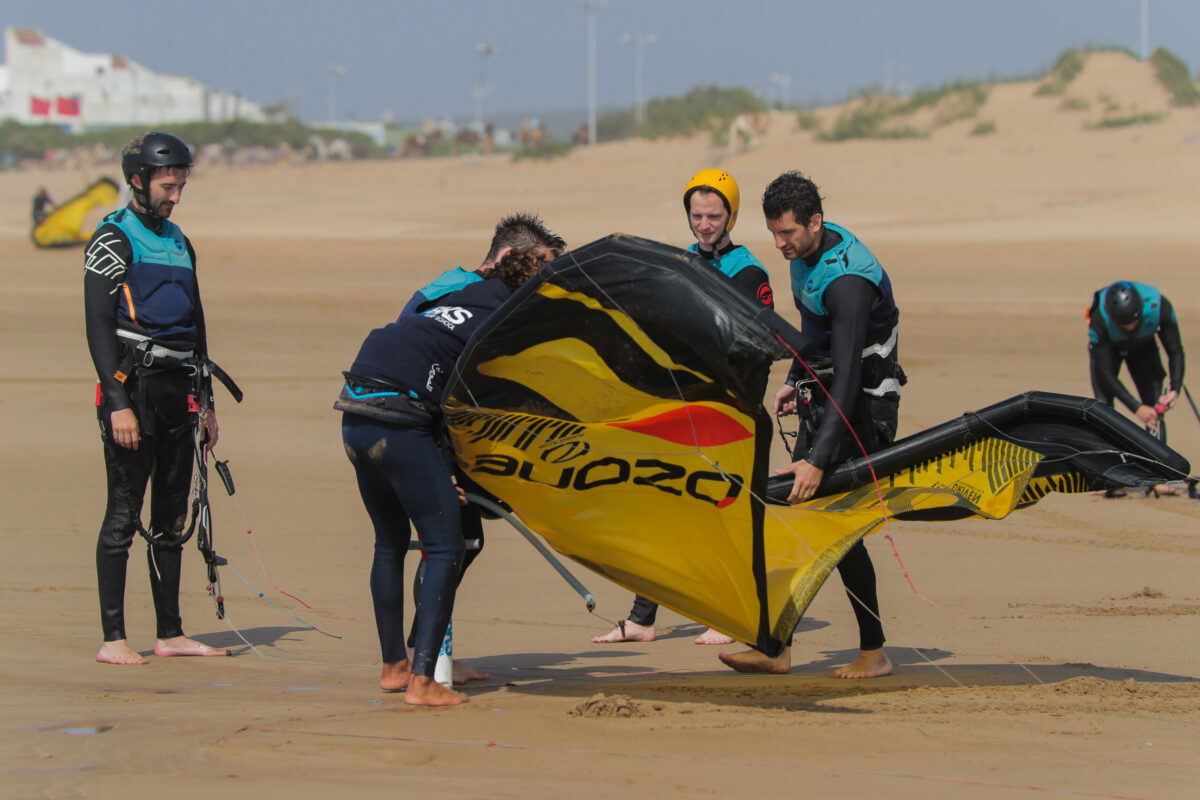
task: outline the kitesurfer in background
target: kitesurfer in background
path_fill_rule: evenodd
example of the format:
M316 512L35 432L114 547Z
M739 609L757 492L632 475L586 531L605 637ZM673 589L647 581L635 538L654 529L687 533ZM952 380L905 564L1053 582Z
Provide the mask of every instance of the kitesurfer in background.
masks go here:
M1087 314L1088 325L1090 373L1094 396L1112 407L1116 397L1149 431L1156 432L1163 423L1161 415L1174 404L1183 385L1185 361L1180 331L1172 304L1158 289L1147 284L1127 281L1118 281L1096 291ZM1137 392L1137 398L1123 385L1118 376L1122 363L1127 366ZM1167 352L1168 369L1163 368L1156 335ZM1160 494L1175 494L1176 490L1165 484L1155 488ZM1110 489L1104 495L1111 497L1123 496L1124 491ZM1169 378L1168 392L1162 393L1164 378Z
M35 228L41 224L57 206L51 198L46 187L40 187L38 191L33 198L31 212L33 225Z
M144 664L148 661L126 643L124 600L128 553L138 527L148 482L152 493L148 533L163 537L148 542L150 582L157 621L156 656L221 656L230 655L184 636L178 609L182 545L177 541L185 524L194 456L189 401L193 383L185 361L207 354L206 328L197 280L195 249L177 225L167 219L182 198L193 156L181 140L167 133L153 132L135 137L122 151L122 169L133 196L128 206L105 217L85 248L84 300L87 343L98 379L97 414L102 436L107 477L107 504L95 556L104 642L95 660L115 664ZM216 411L209 410L202 422L210 449L218 440Z
M401 316L410 315L424 310L448 294L485 279L496 264L514 249L528 250L546 263L560 255L567 249L565 240L550 230L536 214L517 212L504 217L497 224L484 259L476 270L469 271L456 267L446 271L414 294L402 309ZM460 510L464 539L478 541L480 547L466 551L462 567L463 574L481 551L485 541L479 510L475 505L464 504ZM488 674L477 672L459 659L453 662L453 682L460 683L491 678ZM409 632L408 647L414 648L420 605L414 601L414 618ZM459 484L474 492L480 491L469 478L456 469L455 476Z
M785 384L773 398L776 415L800 414L802 419L792 464L778 471L795 475L789 503L803 502L813 497L828 469L848 459L880 450L895 441L900 388L906 381L897 354L898 315L889 277L871 251L851 231L825 220L818 187L798 171L781 173L765 190L762 203L766 223L782 256L789 261L794 301L801 314L801 332L816 343L819 357L810 364L820 385L799 360L793 363ZM837 565L857 620L861 651L855 661L832 672L834 678L869 678L890 674L893 666L883 647L885 640L879 613L874 569L864 543L860 539ZM719 657L737 671L787 673L791 667L790 642L780 655L772 659L756 649Z
M688 182L683 193L683 202L690 229L696 240L688 249L699 253L710 265L759 302L773 309L773 296L767 270L748 248L732 243L730 233L736 222L740 203L740 191L737 183L729 173L721 169L709 168L696 173ZM623 620L608 634L591 638L591 643L650 642L656 638L655 624L658 604L641 596L635 596L633 607L627 619ZM710 627L695 640L696 645L725 645L733 643L733 639ZM766 392L765 376L759 395Z
M467 698L433 681L435 663L451 614L464 560L465 546L459 510L459 491L438 443L442 433L439 404L447 381L470 335L545 263L536 250L513 250L500 259L484 278L440 298L436 305L402 317L369 333L346 376L346 383L335 407L343 411L342 432L345 449L355 469L359 491L374 528L375 544L370 583L383 661L380 685L386 692L406 689L406 704L443 706L463 703ZM404 562L411 534L410 520L417 531L427 564L420 590L420 620L412 660L406 651L403 620Z

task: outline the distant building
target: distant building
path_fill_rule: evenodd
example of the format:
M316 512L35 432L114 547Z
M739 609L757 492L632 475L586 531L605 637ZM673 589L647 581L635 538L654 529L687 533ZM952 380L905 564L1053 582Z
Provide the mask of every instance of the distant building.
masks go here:
M235 94L207 87L191 78L156 73L122 55L83 53L46 36L39 29L10 27L5 30L6 63L0 67L0 120L12 119L25 124L51 123L64 126L75 132L91 127L142 125L149 127L186 122L268 121L262 107Z

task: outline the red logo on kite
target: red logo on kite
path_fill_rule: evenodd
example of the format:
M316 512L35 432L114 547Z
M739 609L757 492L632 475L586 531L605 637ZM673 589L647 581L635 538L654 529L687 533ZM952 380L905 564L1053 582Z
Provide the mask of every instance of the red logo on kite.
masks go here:
M616 427L656 437L673 443L701 447L723 445L750 438L754 435L741 423L727 414L710 407L701 405L687 405L648 418L624 422L608 423Z

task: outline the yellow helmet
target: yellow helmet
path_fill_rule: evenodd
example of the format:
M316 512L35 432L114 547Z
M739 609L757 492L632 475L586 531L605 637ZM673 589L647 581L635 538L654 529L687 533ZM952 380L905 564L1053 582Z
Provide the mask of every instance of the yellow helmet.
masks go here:
M685 189L683 200L686 211L690 213L689 203L691 194L695 191L702 188L716 193L721 197L728 212L729 216L725 229L726 233L731 232L736 222L740 203L740 195L738 184L730 174L723 170L716 168L708 168L696 173L689 181Z

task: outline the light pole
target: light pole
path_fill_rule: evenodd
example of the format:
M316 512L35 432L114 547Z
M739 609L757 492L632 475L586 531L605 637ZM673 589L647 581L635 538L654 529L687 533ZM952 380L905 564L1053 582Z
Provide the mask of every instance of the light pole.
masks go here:
M329 110L329 115L330 121L336 123L337 119L336 90L338 81L346 72L346 67L342 65L333 65L330 69Z
M479 75L474 94L475 98L475 118L474 125L478 133L482 135L484 131L483 110L483 100L492 88L487 85L485 78L485 66L487 57L495 53L497 48L489 44L483 43L477 43L474 47L475 51L479 56Z
M588 14L588 144L593 147L596 143L596 13L607 6L607 0L577 0L578 6Z
M657 34L634 35L626 33L621 36L621 42L632 44L634 48L635 60L635 78L634 109L635 129L639 130L644 120L645 113L642 86L643 62L643 52L645 47L656 42Z
M789 92L792 79L790 75L778 73L771 73L770 79L780 87L780 107L786 109L789 105Z

